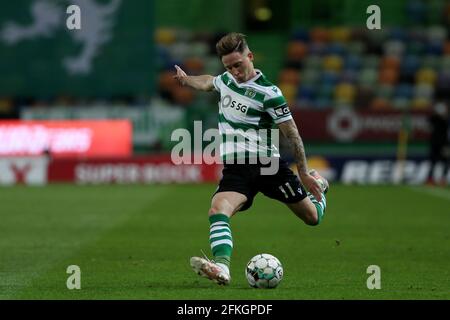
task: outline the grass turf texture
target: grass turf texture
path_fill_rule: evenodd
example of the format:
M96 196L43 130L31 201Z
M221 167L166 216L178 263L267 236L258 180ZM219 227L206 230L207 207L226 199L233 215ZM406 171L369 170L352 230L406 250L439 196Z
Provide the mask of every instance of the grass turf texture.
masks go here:
M351 186L333 185L328 197L328 209L323 223L317 227L306 226L282 204L258 194L251 209L232 218L231 223L235 247L232 262L232 285L221 287L194 274L189 265L189 257L200 254L200 248L209 254L207 213L214 185L156 186L87 186L54 185L43 187L9 187L0 189L0 299L450 299L450 188L436 188L396 186ZM244 278L244 269L248 260L257 253L272 253L281 260L286 275L278 288L271 290L251 289ZM78 265L81 269L81 290L68 290L66 286L67 275L66 270L69 265ZM368 290L365 283L370 275L365 272L370 264L381 267L381 290Z

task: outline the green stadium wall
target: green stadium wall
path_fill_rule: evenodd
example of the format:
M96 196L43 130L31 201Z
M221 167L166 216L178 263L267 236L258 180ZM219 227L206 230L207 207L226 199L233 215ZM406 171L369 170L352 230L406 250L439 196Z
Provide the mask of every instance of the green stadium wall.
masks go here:
M3 1L0 13L0 96L27 96L47 98L57 95L65 95L81 97L110 97L128 95L146 96L153 94L154 82L154 17L153 0L139 0L127 1L121 0L86 2L81 5L81 30L69 30L66 26L66 20L69 16L65 9L70 5L70 1L46 1L47 7L38 9L38 1L22 0L13 2ZM93 54L86 72L72 73L65 63L65 59L72 58L80 62L83 52L89 55L88 43L92 44ZM40 21L54 17L59 14L61 18L54 24L49 23L43 32L36 32L35 36L21 37L17 35ZM99 13L115 3L119 5L108 13ZM96 27L101 37L94 38ZM90 7L82 7L85 3Z

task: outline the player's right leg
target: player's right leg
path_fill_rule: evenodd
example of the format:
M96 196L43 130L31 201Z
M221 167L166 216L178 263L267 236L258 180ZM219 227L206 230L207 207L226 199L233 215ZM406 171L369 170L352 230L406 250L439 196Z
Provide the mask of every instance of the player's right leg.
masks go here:
M269 197L285 203L295 215L309 225L318 225L323 218L325 212L326 202L325 194L328 190L328 182L318 174L316 170L310 170L309 174L315 178L322 187L322 198L320 202L315 199L313 195L305 190L298 177L289 167L288 163L284 159L279 159L279 164L278 171L273 175L266 175L260 174L258 182L259 190L264 194Z
M308 225L318 225L324 217L326 206L326 199L325 195L329 188L329 184L327 180L321 176L319 174L316 170L311 170L309 173L319 182L322 188L322 200L320 201L316 200L314 196L308 192L308 196L300 201L292 203L287 203L288 207L301 219Z
M210 233L210 243L212 252L214 257L214 261L210 261L209 259L200 257L192 257L190 261L191 266L196 273L213 281L219 284L229 284L231 279L230 272L230 263L233 244L230 222L230 218L238 211L240 210L247 200L246 196L241 193L230 191L219 192L214 195L212 200L211 207L209 211Z

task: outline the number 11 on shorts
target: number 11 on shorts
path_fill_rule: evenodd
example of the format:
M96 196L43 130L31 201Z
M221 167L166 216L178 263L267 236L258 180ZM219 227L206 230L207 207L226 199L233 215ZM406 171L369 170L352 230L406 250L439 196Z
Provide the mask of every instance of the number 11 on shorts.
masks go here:
M289 198L289 197L285 189L284 190L284 186L285 185L292 196L295 196L295 194L292 188L289 184L288 182L287 182L283 185L278 186L280 187L279 188L284 195L286 199Z

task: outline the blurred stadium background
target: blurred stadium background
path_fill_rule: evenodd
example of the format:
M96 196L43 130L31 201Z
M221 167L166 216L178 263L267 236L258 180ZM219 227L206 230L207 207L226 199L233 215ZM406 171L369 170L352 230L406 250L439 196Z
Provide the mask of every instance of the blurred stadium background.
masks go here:
M444 288L448 283L448 208L450 173L445 157L430 159L430 145L438 139L448 144L448 113L439 118L445 130L433 136L430 119L439 105L450 101L450 0L377 0L381 10L381 30L368 30L366 9L374 1L358 0L230 0L226 1L196 0L187 1L169 0L20 0L0 4L0 185L12 186L1 190L4 241L0 272L4 276L3 297L62 297L48 288L56 281L55 268L67 261L63 246L54 246L51 236L33 237L40 232L57 235L61 242L80 253L76 257L87 264L96 256L101 270L112 257L105 257L92 246L83 251L82 245L91 242L106 250L111 249L110 236L120 255L120 242L126 242L123 248L138 245L133 253L125 253L124 264L130 262L140 276L151 259L137 243L127 243L117 229L104 232L113 225L131 228L144 238L146 231L139 229L141 225L151 226L154 221L139 214L129 221L125 212L138 210L143 199L165 195L155 203L142 205L165 226L163 217L176 211L174 200L202 202L188 215L195 218L183 222L201 224L207 211L209 197L220 176L220 165L173 165L169 153L176 142L169 140L175 128L193 129L194 120L202 120L203 130L217 126L217 94L200 93L178 85L173 79L175 63L191 74L218 74L224 71L215 53L215 43L225 33L235 31L246 33L256 64L284 93L305 143L309 164L335 183L337 195L328 203L350 203L357 194L362 207L366 201L396 203L400 198L403 202L385 212L384 203L361 212L351 212L342 204L335 207L350 225L354 219L366 219L363 225L381 231L387 220L395 223L383 237L397 242L394 233L402 234L403 223L390 215L398 212L417 219L417 227L429 223L418 209L439 215L436 222L423 231L429 241L419 247L410 244L422 235L418 228L404 243L398 240L399 250L423 250L419 259L437 259L431 277L422 279L423 296L415 286L408 287L408 272L398 270L398 285L406 287L389 297L446 297ZM96 282L100 291L82 297L147 297L144 289L135 293L110 291L103 285L116 275L112 269ZM185 243L190 248L176 256L179 274L184 274L185 261L206 239L199 227L198 235ZM322 297L367 297L364 293L350 294L316 291L314 282L306 284L313 296L302 296L293 289L281 298ZM77 3L81 9L81 30L67 30L66 6ZM160 260L159 269L167 268L164 257L170 249L165 237L152 226L153 236L164 245L157 250L154 241L150 245ZM157 298L223 297L209 291L205 295L180 289L177 295L153 294ZM254 246L237 260L241 264L259 248L255 239ZM348 283L345 272L331 263L341 277L336 286ZM257 209L264 218L266 209L281 210L263 202ZM91 190L99 195L97 199L78 185L101 185ZM31 288L28 275L33 275L35 285L48 289L42 293ZM335 237L325 225L317 236ZM179 281L182 276L164 277L159 283ZM243 217L240 226L255 226L251 218ZM431 266L425 262L414 269L426 273ZM285 258L292 271L296 253ZM282 144L282 155L291 160L288 146ZM313 247L304 253L315 262ZM410 189L398 189L390 185L410 185ZM323 276L324 286L335 280ZM29 262L43 267L34 272ZM27 188L15 185L37 185L43 188ZM104 237L99 242L94 232L102 233ZM21 256L23 252L31 254L30 261ZM63 222L60 211L69 211ZM279 241L268 234L268 243ZM292 236L280 241L292 244ZM385 248L380 243L378 254L383 254ZM321 241L308 232L311 241ZM52 257L51 251L57 252L61 258ZM23 225L33 232L24 234ZM286 254L270 246L276 254ZM99 230L85 229L92 224ZM339 220L330 216L329 223ZM40 225L47 218L48 226ZM360 244L370 247L371 241ZM138 283L137 276L129 282Z
M123 158L112 162L105 160L83 178L87 183L110 182L131 179L123 182L163 182L174 178L140 174L121 165L125 157L132 164L136 156L163 155L155 160L170 165L165 156L176 142L170 142L170 134L176 127L192 129L194 120L202 120L204 129L216 126L216 95L201 93L179 86L173 78L175 64L179 64L190 74L219 74L224 69L215 54L214 44L224 33L236 30L246 33L255 56L255 65L280 87L288 101L307 146L309 161L330 179L347 183L448 183L450 176L442 163L429 162L430 118L437 102L449 100L450 79L449 2L440 0L428 1L415 0L379 1L382 11L382 30L369 30L366 26L368 1L285 1L283 6L267 0L212 2L197 0L186 3L179 1L78 1L83 14L81 30L69 30L65 27L66 1L23 1L12 4L3 4L0 19L0 53L2 76L0 80L0 118L5 119L30 120L129 119L132 129L122 124L121 142L109 143L100 139L110 134L96 128L91 135L78 125L56 136L38 126L23 126L26 122L18 122L14 128L2 122L2 146L0 156L38 155L43 152L68 161L62 171L63 162L55 161L41 169L40 179L24 176L27 183L80 180L67 170L76 171L80 164L95 158ZM17 177L4 173L0 178L1 184L14 184ZM98 181L102 165L115 170L104 171L104 181ZM285 157L289 157L289 148L283 148Z

